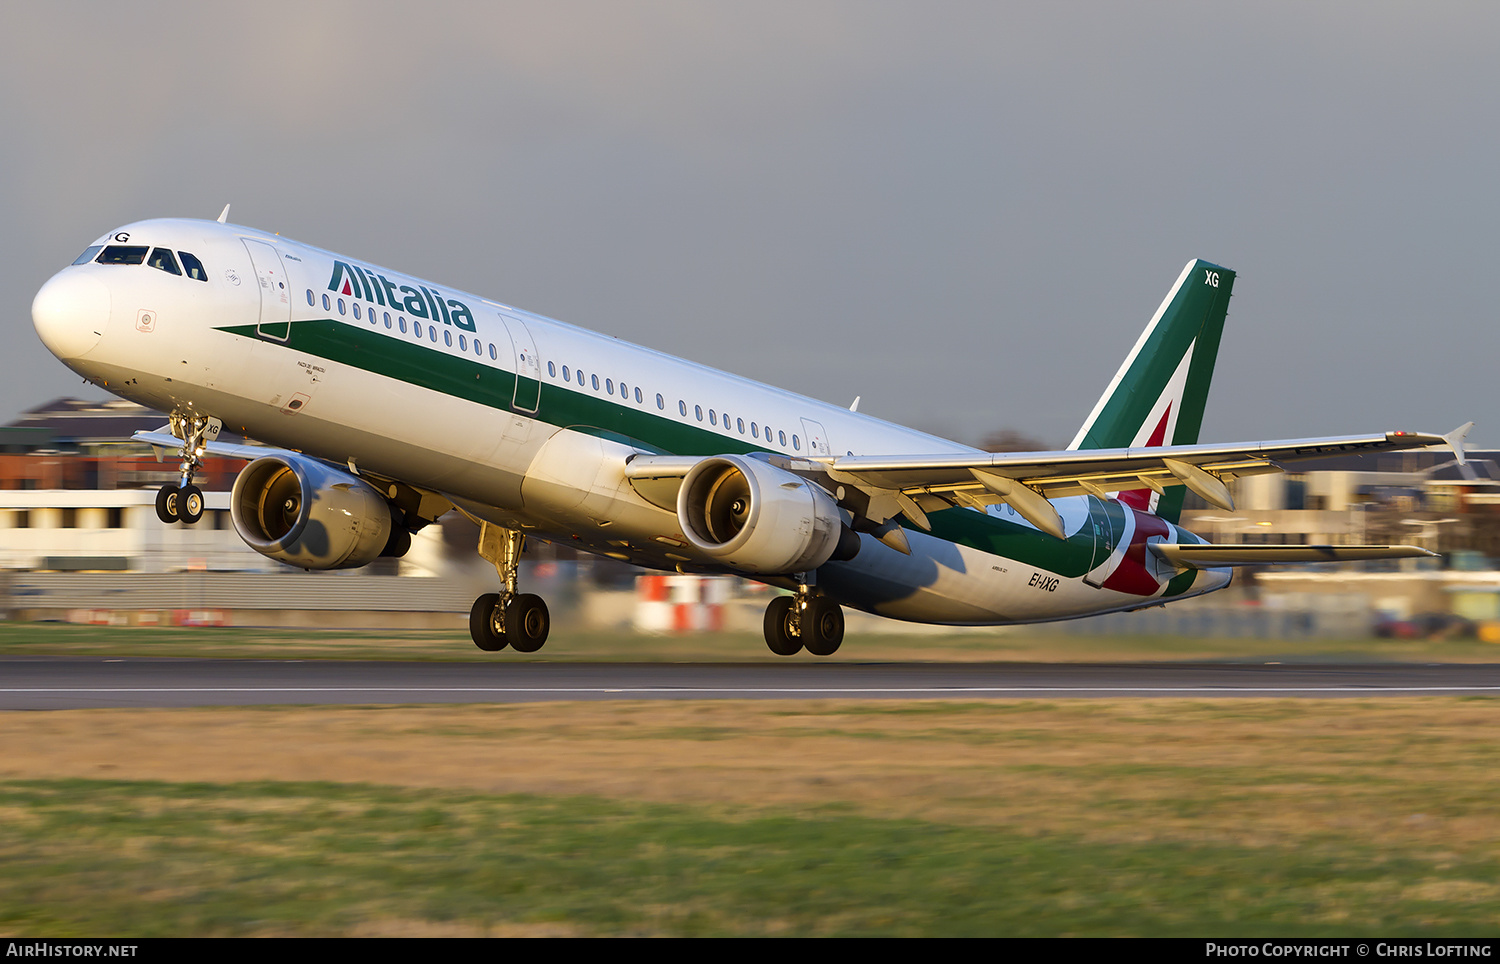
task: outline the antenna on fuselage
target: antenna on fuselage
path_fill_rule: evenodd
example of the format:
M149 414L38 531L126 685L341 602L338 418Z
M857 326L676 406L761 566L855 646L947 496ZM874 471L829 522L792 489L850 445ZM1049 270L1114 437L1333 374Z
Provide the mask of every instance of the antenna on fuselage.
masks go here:
M853 402L849 408L850 412L857 412L858 406L862 397L857 395Z
M217 219L217 222L222 224L225 223L230 209L230 204L226 204Z

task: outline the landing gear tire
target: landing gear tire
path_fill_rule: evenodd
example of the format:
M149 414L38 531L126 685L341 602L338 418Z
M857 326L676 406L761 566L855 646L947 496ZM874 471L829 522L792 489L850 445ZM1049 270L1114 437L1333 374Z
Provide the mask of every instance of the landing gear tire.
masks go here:
M156 512L160 521L167 525L178 521L179 488L175 485L169 484L164 486L158 491L155 502Z
M791 624L795 599L789 596L777 596L767 607L764 619L764 634L767 645L774 654L782 656L792 656L799 652L803 645L802 639L792 631Z
M478 597L472 607L469 619L469 626L471 637L478 648L487 652L496 652L504 649L507 644L503 623L497 626L498 621L500 596L496 593L487 593Z
M204 499L201 490L195 485L190 484L177 491L176 506L179 521L190 525L195 523L201 519L204 509Z
M801 615L801 641L808 652L817 656L830 656L838 650L844 634L844 620L840 606L832 599L820 595L811 597Z
M191 525L200 520L204 510L204 499L201 490L195 485L180 486L173 484L166 484L158 491L155 501L157 517L165 524L180 522Z
M516 651L524 653L536 652L545 644L550 628L550 615L544 600L535 594L517 594L505 608L504 618L506 638Z

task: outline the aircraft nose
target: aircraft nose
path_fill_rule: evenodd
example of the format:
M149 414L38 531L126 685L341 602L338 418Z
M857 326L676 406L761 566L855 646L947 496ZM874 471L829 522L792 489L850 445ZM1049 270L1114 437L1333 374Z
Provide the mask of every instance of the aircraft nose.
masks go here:
M75 270L64 270L49 280L36 295L32 308L34 328L47 348L60 359L65 361L83 356L99 342L109 319L111 305L108 287L102 281L88 273Z

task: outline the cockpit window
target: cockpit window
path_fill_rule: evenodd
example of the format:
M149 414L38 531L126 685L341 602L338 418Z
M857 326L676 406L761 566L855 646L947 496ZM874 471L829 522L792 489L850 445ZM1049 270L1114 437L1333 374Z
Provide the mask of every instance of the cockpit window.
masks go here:
M208 281L206 270L201 261L192 254L187 252L178 252L184 270L188 277L198 281Z
M103 252L96 259L97 263L104 264L129 265L138 265L144 262L148 250L148 246L120 245L111 245L104 248Z
M93 260L98 253L102 250L103 245L95 245L87 248L72 264L79 265L87 263Z
M180 275L181 271L173 254L170 250L163 248L156 248L152 251L147 265L174 275Z

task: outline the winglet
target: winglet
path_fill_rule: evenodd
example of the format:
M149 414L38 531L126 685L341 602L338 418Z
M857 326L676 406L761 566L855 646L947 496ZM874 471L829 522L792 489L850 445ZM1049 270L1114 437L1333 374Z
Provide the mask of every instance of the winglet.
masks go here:
M226 223L227 216L230 209L230 204L226 204L217 219L217 222L222 224Z
M1471 420L1443 436L1444 440L1454 452L1458 465L1466 465L1466 458L1463 445L1465 437L1475 424Z

